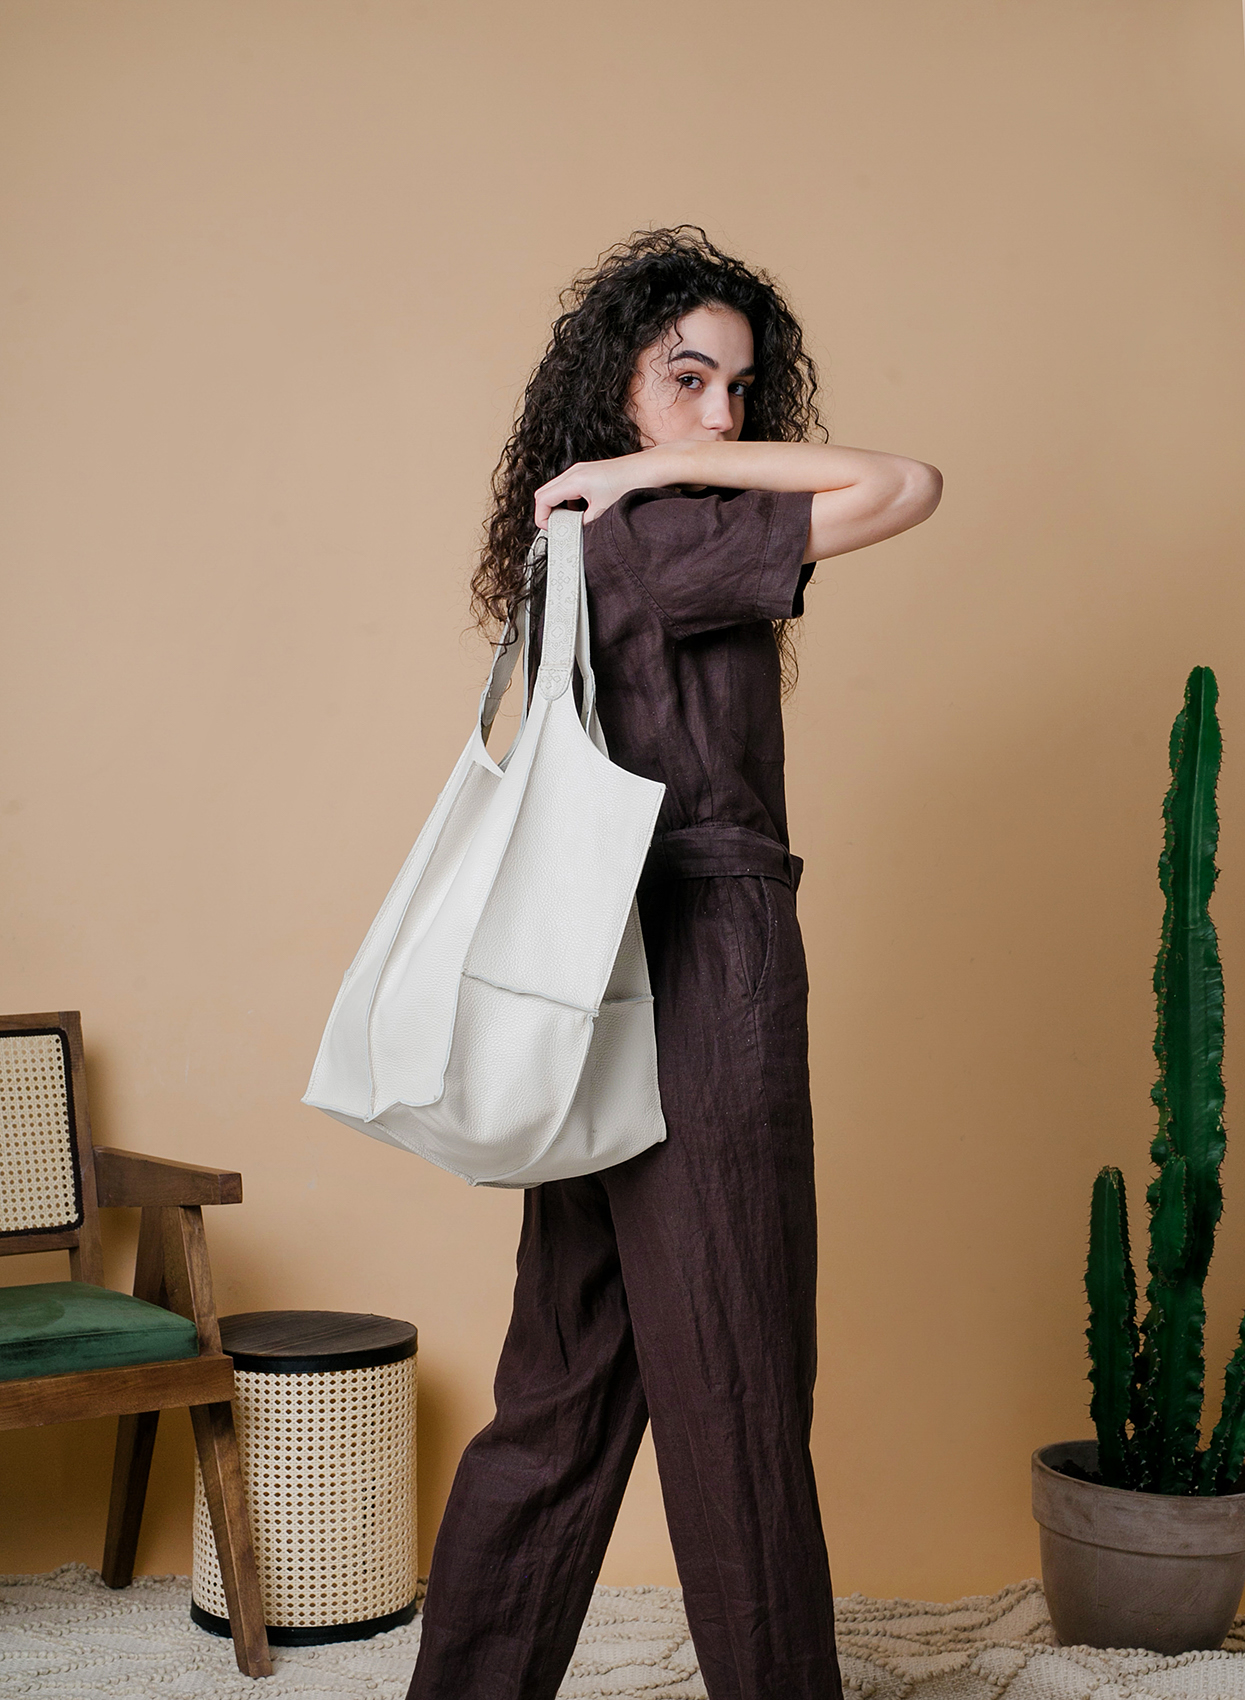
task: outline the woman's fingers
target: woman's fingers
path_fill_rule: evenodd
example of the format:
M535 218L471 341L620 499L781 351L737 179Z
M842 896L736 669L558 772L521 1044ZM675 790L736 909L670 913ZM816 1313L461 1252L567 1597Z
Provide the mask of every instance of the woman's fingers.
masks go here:
M629 490L653 481L655 470L651 460L654 450L609 459L576 463L538 489L535 495L535 516L538 527L546 528L550 513L557 507L572 500L586 503L585 523L598 517Z
M575 486L572 474L577 470L573 468L567 473L561 474L538 489L535 498L535 516L538 529L546 529L551 512L563 503L576 498L584 493Z
M610 506L624 490L625 482L619 486L618 462L608 461L578 463L539 488L535 495L535 517L538 528L545 529L552 510L568 502L579 500L586 502L585 522L589 522Z

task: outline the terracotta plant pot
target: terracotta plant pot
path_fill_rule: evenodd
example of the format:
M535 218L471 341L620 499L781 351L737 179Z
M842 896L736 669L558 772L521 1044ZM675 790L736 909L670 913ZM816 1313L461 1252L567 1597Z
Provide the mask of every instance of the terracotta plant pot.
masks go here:
M1097 1468L1097 1442L1076 1441L1040 1448L1032 1457L1032 1504L1040 1528L1042 1577L1052 1624L1061 1644L1146 1649L1168 1655L1220 1647L1231 1626L1245 1588L1245 1493L1209 1498L1151 1494L1096 1485L1064 1475L1058 1466L1068 1461L1091 1473Z

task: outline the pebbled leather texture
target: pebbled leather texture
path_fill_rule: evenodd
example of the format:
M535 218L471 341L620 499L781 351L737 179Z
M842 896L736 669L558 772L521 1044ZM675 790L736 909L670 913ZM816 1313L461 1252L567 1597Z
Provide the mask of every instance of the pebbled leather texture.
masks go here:
M652 1000L635 896L665 788L610 763L594 708L580 514L557 510L549 526L543 650L533 698L510 750L498 763L484 744L521 646L528 671L526 618L499 642L471 738L346 975L329 1017L304 1101L369 1135L421 1155L474 1184L525 1187L607 1168L666 1138L658 1088ZM569 687L577 662L585 684L580 709Z

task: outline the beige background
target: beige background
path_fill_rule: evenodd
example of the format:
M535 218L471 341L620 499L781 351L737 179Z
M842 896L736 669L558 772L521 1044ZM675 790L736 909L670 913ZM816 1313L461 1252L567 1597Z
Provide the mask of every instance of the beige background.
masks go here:
M491 466L568 274L636 225L692 219L782 279L810 329L836 439L928 457L946 471L943 509L919 532L820 569L802 639L803 678L789 713L791 811L810 961L824 1277L816 1457L838 1589L951 1598L1036 1571L1026 1469L1034 1445L1087 1432L1080 1281L1090 1181L1103 1160L1124 1165L1139 1219L1151 1117L1152 966L1166 735L1190 665L1213 664L1225 693L1224 872L1217 908L1228 978L1231 1096L1244 1020L1245 682L1240 594L1244 67L1237 0L812 0L428 5L388 0L6 0L1 9L5 334L1 1008L82 1008L98 1138L244 1170L247 1202L209 1220L222 1310L294 1305L387 1311L420 1324L422 1564L463 1442L489 1417L491 1370L507 1317L519 1197L476 1191L298 1104L337 982L466 736L485 656L466 626L465 587ZM110 1423L1 1437L0 1569L36 1570L101 1554ZM166 1419L139 1569L188 1568L189 1425ZM1245 1301L1245 1147L1234 1142L1210 1303L1214 1383ZM603 1576L613 1582L674 1580L651 1458L644 1455ZM113 1276L127 1275L132 1226L106 1222ZM60 1260L21 1260L7 1278L62 1279Z

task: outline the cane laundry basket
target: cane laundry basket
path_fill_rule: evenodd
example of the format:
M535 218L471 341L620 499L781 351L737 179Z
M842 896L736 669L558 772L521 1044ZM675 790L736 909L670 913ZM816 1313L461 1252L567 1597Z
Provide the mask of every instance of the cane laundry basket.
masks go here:
M415 1453L416 1329L407 1322L372 1315L307 1311L249 1312L220 1319L223 1350L234 1358L236 1427L269 1638L276 1645L303 1645L362 1638L410 1621L416 1610ZM201 1476L196 1472L191 1617L200 1627L228 1635L228 1612Z

